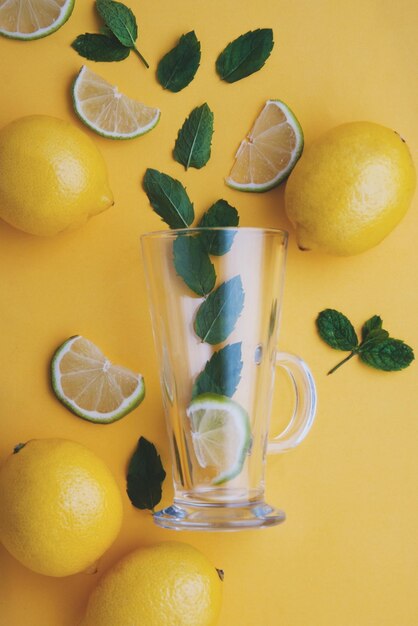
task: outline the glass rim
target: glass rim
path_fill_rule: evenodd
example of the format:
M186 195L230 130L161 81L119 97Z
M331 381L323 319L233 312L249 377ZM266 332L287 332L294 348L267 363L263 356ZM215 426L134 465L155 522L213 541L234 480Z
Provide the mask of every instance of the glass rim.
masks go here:
M246 234L271 235L280 236L285 243L288 240L289 234L286 230L281 229L258 227L243 227L239 226L233 227L203 227L194 227L153 231L147 232L140 235L140 239L169 239L174 238L180 235L207 232L241 232Z

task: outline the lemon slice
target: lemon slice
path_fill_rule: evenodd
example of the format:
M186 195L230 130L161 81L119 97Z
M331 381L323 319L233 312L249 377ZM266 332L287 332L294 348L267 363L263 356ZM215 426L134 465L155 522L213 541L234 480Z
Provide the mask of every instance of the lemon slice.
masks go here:
M30 40L44 37L54 32L66 22L72 13L74 6L74 0L0 0L0 34L15 39Z
M111 423L121 418L138 406L144 398L145 390L143 377L121 366L113 365L93 343L78 335L68 339L58 348L53 357L51 365L52 384L54 392L60 401L75 414L89 421L99 423Z
M227 185L240 191L261 192L266 191L280 184L289 175L302 153L304 141L301 126L292 112L286 104L278 100L268 100L247 137L241 142L235 157L235 161L229 176L226 180Z
M96 132L108 138L121 139L133 138L144 134L151 130L158 123L160 116L160 109L149 107L120 93L117 87L112 85L83 65L73 85L73 101L76 112L84 123Z
M193 444L197 460L201 468L214 467L218 472L217 476L212 480L212 484L219 485L228 481L237 476L241 472L250 446L251 438L250 424L248 414L239 404L227 397L220 395L207 393L194 398L186 412L191 422Z

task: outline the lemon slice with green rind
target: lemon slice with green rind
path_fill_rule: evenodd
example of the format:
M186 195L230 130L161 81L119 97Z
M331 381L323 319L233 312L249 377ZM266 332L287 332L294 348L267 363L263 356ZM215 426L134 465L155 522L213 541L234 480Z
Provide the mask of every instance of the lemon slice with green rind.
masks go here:
M57 398L69 409L77 415L89 421L99 423L110 423L122 418L141 403L145 394L145 387L142 375L137 374L126 368L117 365L113 365L93 343L81 336L77 335L68 339L58 348L53 357L51 365L52 386Z
M126 139L138 137L150 131L158 123L160 116L160 109L150 107L121 93L116 86L112 85L100 76L83 65L73 85L73 100L75 111L84 123L97 133L108 138L119 139Z
M192 429L192 438L194 449L199 464L202 468L214 467L218 473L212 481L213 485L219 485L231 480L241 472L251 443L251 434L249 418L245 409L236 402L225 396L210 393L206 393L196 397L188 407L187 414L190 420Z
M73 10L75 0L0 0L0 34L13 39L30 40L41 38L46 36L58 30L69 18Z
M302 153L304 142L302 129L294 114L287 105L279 100L268 100L255 122L250 132L240 145L236 154L235 161L230 174L226 181L229 186L237 190L255 192L264 192L278 185L286 179L292 170Z

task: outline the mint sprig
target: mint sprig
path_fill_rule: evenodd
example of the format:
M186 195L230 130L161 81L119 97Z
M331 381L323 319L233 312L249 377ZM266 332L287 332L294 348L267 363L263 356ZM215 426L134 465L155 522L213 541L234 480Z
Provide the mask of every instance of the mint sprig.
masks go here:
M136 46L136 41L138 37L138 29L135 16L131 10L125 5L119 2L112 0L96 0L96 7L99 14L108 28L109 28L122 45L134 51L148 69L149 65Z
M128 57L131 51L135 52L148 69L149 65L136 46L138 35L138 28L135 16L131 10L122 3L111 0L96 0L96 8L104 23L100 28L100 34L90 33L81 34L70 44L80 56L96 62L105 62L120 61Z
M414 359L413 349L401 340L390 337L388 332L382 328L383 321L379 316L374 315L364 323L361 332L362 341L360 343L353 326L346 316L340 312L333 309L324 309L317 317L316 324L320 337L335 350L350 351L350 354L329 371L328 375L334 372L345 363L356 355L366 364L377 369L385 371L398 371L408 367Z

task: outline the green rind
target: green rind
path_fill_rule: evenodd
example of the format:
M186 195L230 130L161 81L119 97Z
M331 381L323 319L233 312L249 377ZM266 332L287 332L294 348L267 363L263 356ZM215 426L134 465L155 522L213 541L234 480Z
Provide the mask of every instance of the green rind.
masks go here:
M276 102L280 103L285 111L287 112L288 116L297 132L300 142L300 144L288 166L279 178L270 183L265 186L250 187L248 186L242 186L231 183L229 177L225 179L226 185L234 190L253 193L263 193L275 188L285 181L289 177L297 162L300 158L303 152L304 146L304 136L302 128L299 122L291 109L282 101L278 99L271 99L266 102Z
M105 424L113 423L119 420L135 409L143 400L145 396L145 386L143 378L142 380L142 386L139 391L138 395L133 397L132 401L121 411L117 413L109 419L94 418L73 406L61 392L56 381L55 366L61 354L69 342L80 335L74 335L67 339L55 352L52 357L50 366L51 376L51 384L53 392L59 401L69 410L74 414L83 419L92 423Z
M224 472L214 479L212 480L212 484L217 486L228 482L240 474L242 470L249 450L251 445L251 433L250 426L248 420L248 427L247 436L242 449L240 457L234 469L228 472Z
M75 4L75 0L72 0L69 4L66 11L63 16L59 19L52 25L50 29L45 30L42 34L26 36L22 34L19 34L7 32L0 29L0 35L10 39L24 41L32 41L37 39L41 39L52 34L58 30L67 22L73 11Z
M115 140L127 140L134 139L141 136L145 135L154 129L159 122L161 117L161 112L159 109L159 113L154 125L144 131L131 135L126 136L122 135L117 136L103 132L102 132L90 124L88 120L81 113L77 105L77 101L75 95L75 91L77 80L78 80L83 68L82 67L74 81L72 87L72 100L74 109L77 115L82 122L91 130L97 134L105 138Z

